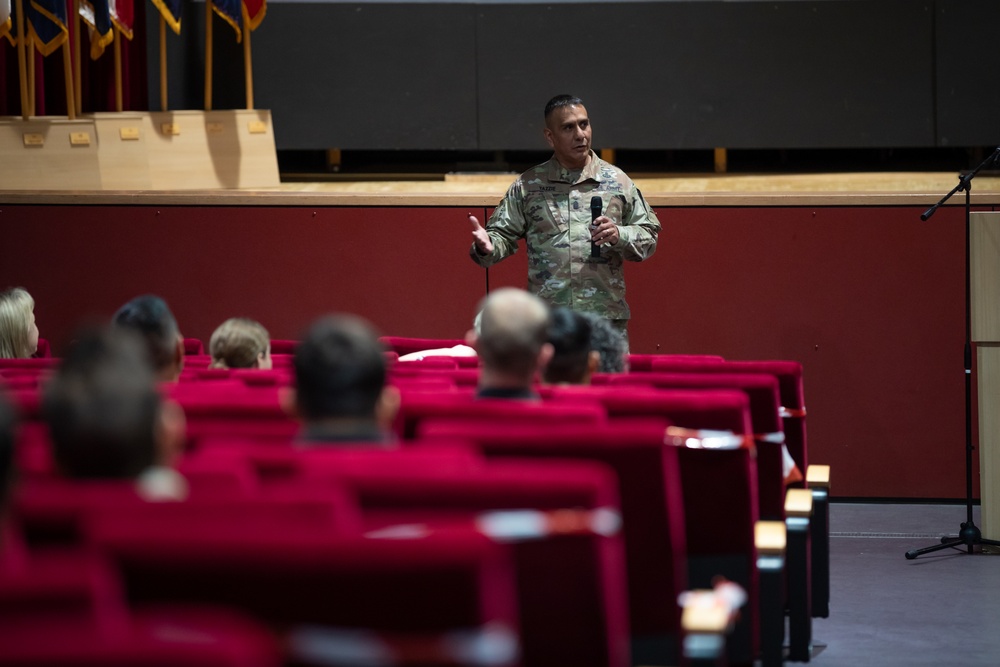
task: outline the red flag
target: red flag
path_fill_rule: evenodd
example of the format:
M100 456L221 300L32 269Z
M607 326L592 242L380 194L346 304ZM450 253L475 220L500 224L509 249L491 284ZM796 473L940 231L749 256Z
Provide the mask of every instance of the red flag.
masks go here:
M109 4L111 19L122 35L129 40L133 40L134 10L134 5L133 0L109 0Z
M243 5L246 7L248 19L248 29L252 31L257 29L264 17L266 12L266 0L243 0Z

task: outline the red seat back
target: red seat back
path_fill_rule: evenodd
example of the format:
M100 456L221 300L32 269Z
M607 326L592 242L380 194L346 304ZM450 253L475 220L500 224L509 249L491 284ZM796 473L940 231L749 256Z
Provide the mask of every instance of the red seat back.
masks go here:
M628 630L623 547L613 520L619 515L615 474L605 466L585 461L495 461L470 470L433 468L387 469L374 466L310 470L313 481L331 480L355 494L373 529L433 530L435 526L464 521L500 541L511 542L516 566L525 665L569 664L596 667L610 665L624 667L628 666ZM595 510L612 522L606 529L579 529L580 510ZM552 529L534 524L545 515L556 525Z
M602 462L614 469L618 477L625 537L631 633L634 646L654 645L664 647L657 659L675 660L680 619L675 596L687 587L684 513L677 448L663 445L665 420L641 420L606 423L519 424L498 420L458 420L452 419L428 420L421 426L420 434L429 438L462 437L470 440L489 457L550 458L576 458Z
M753 433L757 444L757 457L759 505L761 517L767 519L784 520L784 480L782 448L785 439L781 416L778 380L772 375L760 373L655 373L651 372L623 375L610 378L609 386L633 384L648 384L655 387L673 389L736 389L744 392L748 395Z
M555 423L568 424L589 423L596 424L606 421L606 412L597 401L582 401L570 403L545 403L538 401L495 399L476 399L470 394L449 394L441 395L407 394L403 398L394 428L397 434L404 439L412 439L417 434L420 422L432 418L443 418L501 420L511 423Z
M396 352L398 356L430 349L450 348L459 345L465 345L464 339L445 339L417 338L394 336L384 336L378 339L388 350Z
M93 544L112 558L121 571L130 600L136 603L152 602L225 604L249 612L278 632L286 633L292 652L308 649L306 638L341 629L408 636L413 643L426 647L450 633L494 625L516 633L517 619L513 571L509 551L475 532L454 530L414 539L389 540L331 536L293 527L254 529L231 525L154 525L125 517L105 516L94 522L91 533Z
M782 420L789 453L803 472L808 466L808 449L806 440L805 409L802 366L799 362L783 360L759 361L727 361L711 362L690 360L665 359L654 362L651 370L655 372L749 373L761 373L773 375L778 381Z

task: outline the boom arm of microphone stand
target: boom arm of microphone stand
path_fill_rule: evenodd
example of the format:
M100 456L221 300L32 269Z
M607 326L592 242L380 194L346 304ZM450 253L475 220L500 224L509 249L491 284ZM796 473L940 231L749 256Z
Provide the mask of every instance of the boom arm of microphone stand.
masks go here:
M981 169L991 162L995 162L1000 156L1000 145L989 156L972 171L964 175L959 177L959 183L948 193L934 205L925 211L919 218L923 221L928 220L936 211L941 206L957 192L965 189L969 187L971 181Z

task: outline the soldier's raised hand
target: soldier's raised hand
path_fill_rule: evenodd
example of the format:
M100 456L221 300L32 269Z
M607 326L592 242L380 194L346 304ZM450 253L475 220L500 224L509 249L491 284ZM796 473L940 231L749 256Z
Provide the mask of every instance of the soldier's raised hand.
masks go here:
M476 248L478 253L485 256L492 254L494 247L489 235L476 217L470 213L467 217L474 227L472 232Z

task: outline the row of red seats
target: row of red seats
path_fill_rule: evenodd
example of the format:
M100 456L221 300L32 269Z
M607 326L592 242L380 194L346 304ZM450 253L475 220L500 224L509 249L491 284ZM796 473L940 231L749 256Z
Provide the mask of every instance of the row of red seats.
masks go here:
M667 393L649 391L644 395L640 392L634 392L627 394L621 390L621 388L616 387L613 391L601 390L587 390L585 393L590 393L589 400L593 402L589 406L582 395L574 396L572 401L558 400L551 399L564 399L568 396L558 396L561 394L573 394L572 390L564 392L560 390L553 391L548 397L550 407L559 406L560 402L565 404L555 411L555 416L549 415L539 421L544 421L548 420L551 424L553 418L557 423L560 418L564 418L566 422L572 424L587 420L592 417L595 422L599 422L606 417L606 413L619 414L623 413L620 411L631 409L635 410L638 409L638 414L643 414L641 406L644 400L649 401L656 401L661 399ZM762 427L760 428L755 424L747 425L746 422L749 416L747 406L744 405L742 415L743 424L739 424L740 418L731 418L725 429L746 435L760 434L772 434L780 431L780 427L774 430L766 430ZM440 404L445 408L442 414L438 415L440 417L446 417L453 418L456 414L460 414L466 409L458 407L459 404L465 404L467 395L463 395L458 398L449 395L448 399ZM415 406L419 405L421 400L427 396L421 397L420 393L413 393L408 400L404 395L404 415L409 415L402 418L408 424L407 420L412 421L414 414L419 413L419 409L415 410ZM693 507L697 507L699 503L688 499L687 497L689 493L694 493L690 489L698 488L696 484L686 484L680 485L671 485L674 489L683 488L685 496L684 508L686 512L691 512ZM675 406L673 415L681 417L681 421L677 422L691 426L695 425L692 420L690 412L691 408L687 408L688 413L682 413L680 408ZM663 432L663 425L661 424L656 427L657 436L660 440L654 441L653 445L657 451L663 449L661 445ZM419 420L428 422L426 428L434 427L432 418L436 415L432 409L430 414L420 415ZM510 415L503 414L504 411L516 412L518 409L512 407L511 404L505 404L502 408L498 408L501 412L493 416L509 417ZM247 415L238 415L232 415L234 423L238 423L245 424ZM255 406L250 405L247 414L255 413L259 413L262 404ZM704 525L702 521L697 519L693 520L688 519L687 524L691 526L697 526ZM663 415L667 414L663 405L657 405L655 414ZM198 401L192 401L186 406L190 413L193 407L196 413ZM412 424L403 429L405 434L409 434L410 430L416 431L418 427ZM703 402L710 403L713 401L707 399L705 392L698 392ZM551 441L558 433L551 433L544 439L547 442ZM737 394L738 400L742 399L745 404L747 403L746 395L741 394ZM612 409L607 407L616 405L616 397L619 412L615 413ZM644 553L642 549L630 549L629 553L634 552L638 554ZM196 415L191 421L194 423L201 421ZM496 429L485 429L479 428L480 434L484 429L488 432L492 432ZM523 440L527 436L523 434L514 438ZM635 506L641 509L647 507L641 503ZM250 427L249 432L260 430L255 427ZM685 550L680 548L676 553L684 554ZM641 607L641 603L634 603L633 608L637 606ZM633 638L642 636L633 632ZM713 423L712 426L719 427L719 423ZM223 385L215 385L215 390ZM699 425L703 428L710 427L706 425ZM630 573L635 569L631 567L629 569ZM631 597L635 598L637 594L633 593ZM475 416L474 411L468 416ZM220 432L225 431L225 428L220 428ZM502 422L497 426L501 426L506 422ZM744 503L748 506L752 504L748 502ZM603 415L601 412L602 409L606 411ZM564 428L560 428L561 432L566 430ZM538 432L544 435L543 431L539 430ZM647 405L646 410L652 409ZM691 400L697 398L692 395ZM270 402L266 404L274 407ZM205 403L200 406L205 408ZM692 534L690 529L687 534ZM284 440L287 441L287 433ZM637 485L641 487L645 485L641 484ZM704 499L700 502L704 505ZM676 625L671 622L672 627ZM761 439L766 441L766 437ZM621 469L618 474L622 474ZM432 399L431 404L435 403ZM591 407L596 408L592 411ZM478 418L482 418L481 414ZM675 570L679 568L671 568Z
M637 443L639 456L653 456L652 462L640 457L638 469L629 465L627 456L623 467L616 467L625 487L639 493L638 497L627 505L632 519L626 523L635 527L632 533L639 540L628 552L636 558L630 559L630 589L633 605L633 639L642 642L663 642L665 638L676 637L677 617L663 618L669 607L664 605L664 600L674 600L686 577L683 559L685 552L682 535L684 522L679 517L680 502L677 495L681 487L675 480L658 478L660 467L654 463L656 458L665 455L663 445L663 423L659 422L646 430ZM624 425L613 425L603 428L604 445L612 445L609 454L612 463L620 463L616 457L623 455L623 435L627 430ZM255 452L265 463L261 469L270 471L261 477L274 478L274 459L297 454L289 448L277 448L272 445L263 448L266 453ZM746 579L746 562L751 558L752 548L744 543L743 576L729 571L732 578ZM658 517L657 512L649 510L665 503L664 494L673 498L665 504L672 509L667 517ZM554 404L555 412L576 417L583 413L579 409L565 410L569 406ZM754 508L753 499L745 494L733 507ZM558 429L549 435L535 431L543 443L550 442L558 433L566 433L565 429ZM684 488L709 488L706 480L685 484ZM744 538L752 532L752 519L743 522ZM736 455L741 456L745 466L749 464L748 450L738 450ZM202 454L218 453L222 447L204 447ZM689 509L704 507L703 500L687 503ZM667 469L676 473L676 464L671 457ZM671 554L678 554L676 564L669 566ZM240 456L247 456L245 442L239 451ZM705 577L718 574L718 570L708 570ZM577 434L569 434L573 442L580 442ZM744 477L749 480L752 470L744 471ZM513 404L503 404L504 410L510 410ZM235 470L236 466L228 465L221 469ZM575 455L573 451L565 450L562 455ZM523 441L524 437L516 434L515 441ZM66 503L73 508L78 500ZM757 614L751 614L746 618L755 619ZM744 638L749 632L740 633ZM753 589L753 581L747 584Z
M551 664L569 656L581 664L623 665L627 654L624 628L603 627L622 618L623 601L613 614L603 614L604 605L615 606L605 595L623 596L623 585L613 577L621 571L614 476L601 467L579 462L556 465L486 464L466 450L427 447L402 450L284 450L304 466L297 477L268 476L265 486L239 500L220 496L218 489L180 504L149 505L125 500L135 495L128 486L93 485L81 491L81 486L37 481L19 496L16 515L33 545L88 539L110 554L123 572L130 600L150 602L226 602L249 610L280 632L306 624L336 628L368 628L429 638L445 632L500 624L515 634L519 626L525 664ZM477 580L454 579L453 565L427 562L425 541L470 533L487 543L496 564ZM329 554L314 562L316 548L325 553L336 545L322 546L336 536L367 542L367 558L393 561L366 574L356 562L349 567ZM519 514L487 514L486 510L528 507L555 515L551 531L518 529ZM213 467L211 460L192 461L186 471L192 480ZM599 528L588 528L584 510L600 510L608 516ZM420 581L412 581L415 559L424 561ZM230 460L227 469L239 469L239 460ZM594 640L573 638L578 631Z

